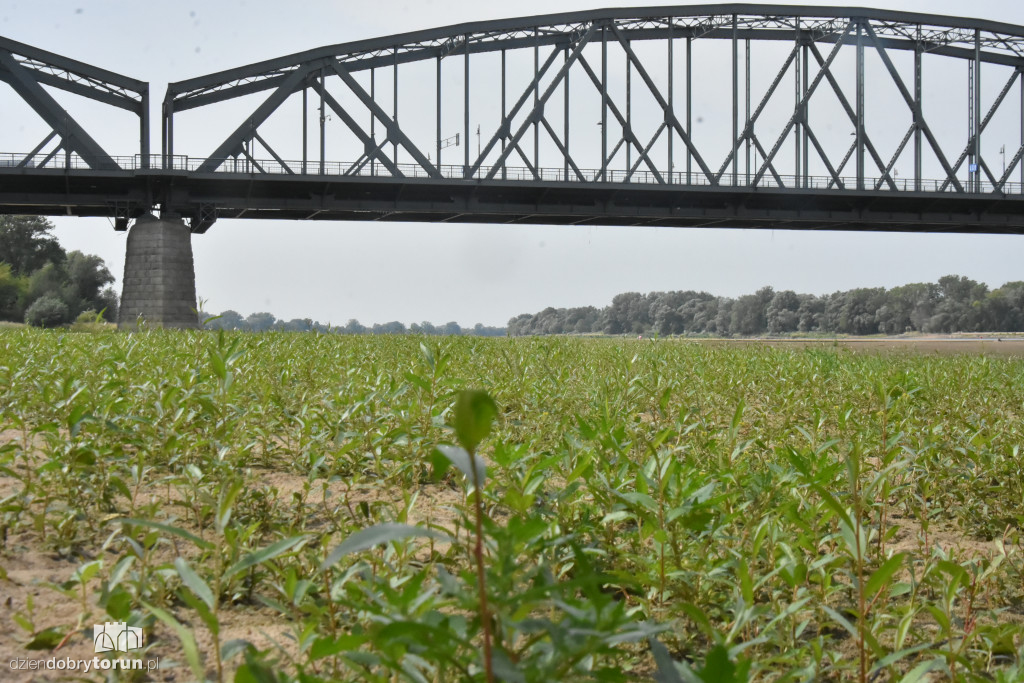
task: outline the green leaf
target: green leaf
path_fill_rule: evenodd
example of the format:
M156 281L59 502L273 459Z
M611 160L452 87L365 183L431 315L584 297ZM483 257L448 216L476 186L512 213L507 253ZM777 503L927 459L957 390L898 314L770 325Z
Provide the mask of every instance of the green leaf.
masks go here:
M249 641L244 639L233 639L224 643L221 648L221 657L223 662L227 662L237 655L254 649L254 645Z
M104 607L107 613L116 621L125 621L130 614L131 610L132 596L125 589L118 587L107 599Z
M232 483L226 490L222 490L220 499L218 505L217 515L215 519L215 524L218 532L223 533L224 529L228 526L232 513L232 507L235 500L243 487L243 481L240 479Z
M853 523L846 508L840 504L834 496L822 486L816 484L811 487L822 499L827 506L837 514L843 524L852 530Z
M527 679L525 675L508 656L502 649L499 648L494 650L492 658L493 671L496 679L505 683L526 683Z
M462 447L441 444L436 447L436 451L442 455L453 465L458 469L472 482L479 482L481 487L486 479L486 466L480 458L472 456ZM473 468L474 464L476 469L476 479L473 475Z
M871 598L884 588L903 564L906 553L897 553L884 562L881 567L872 574L866 585L865 594Z
M248 554L226 571L225 580L253 566L261 564L294 548L307 540L307 536L301 535L287 538L276 542L258 551Z
M457 438L461 445L468 451L473 452L482 440L491 432L492 424L498 412L496 404L486 392L479 390L463 390L457 394L454 413L454 426Z
M420 376L416 375L408 371L404 373L406 379L421 389L429 392L431 389L431 384Z
M342 635L336 638L322 637L316 639L310 649L309 656L310 660L314 661L346 651L358 649L367 640L366 636L347 634L349 635Z
M273 670L266 664L256 660L250 650L245 650L245 657L246 662L236 670L234 681L236 683L279 683L279 679L274 674Z
M666 647L658 640L650 637L649 642L658 670L656 680L660 683L685 683Z
M733 434L735 436L742 422L742 418L745 408L745 402L742 398L738 403L731 421L730 430Z
M741 683L737 675L737 666L730 660L728 648L720 644L710 650L707 654L704 666L699 673L701 679L707 683Z
M822 606L822 608L835 622L841 626L856 640L860 637L857 628L844 616L829 606Z
M80 404L73 408L69 415L67 423L70 435L73 437L79 435L82 425L94 419L92 415L88 413L88 407Z
M871 669L869 674L874 675L878 672L889 667L904 658L921 651L933 647L932 643L924 643L891 653L877 661Z
M144 601L140 603L157 618L175 632L182 645L183 651L194 676L198 680L205 680L205 675L194 636L190 631L181 624L169 613Z
M215 548L213 544L198 537L184 530L165 524L148 520L129 518L117 518L115 521L134 526L140 526L155 529L190 541L200 548L208 550Z
M52 650L58 646L64 638L65 634L64 630L60 627L55 626L48 628L33 635L32 639L25 647L29 650Z
M333 550L320 566L321 571L334 565L345 555L365 550L389 542L415 537L430 537L447 540L447 536L433 530L418 526L398 523L382 523L362 530L351 535L347 538Z
M102 565L102 560L96 560L82 565L78 568L73 576L73 580L80 584L87 584L98 572Z
M207 583L200 577L194 571L183 558L179 557L174 560L174 565L183 583L197 595L211 610L215 608L216 599Z
M941 659L936 658L926 662L923 662L915 667L900 679L899 683L917 683L923 680L926 674L937 668L941 667L943 663Z
M218 636L220 631L219 619L212 609L192 592L180 587L176 594L186 605L197 613L212 635Z

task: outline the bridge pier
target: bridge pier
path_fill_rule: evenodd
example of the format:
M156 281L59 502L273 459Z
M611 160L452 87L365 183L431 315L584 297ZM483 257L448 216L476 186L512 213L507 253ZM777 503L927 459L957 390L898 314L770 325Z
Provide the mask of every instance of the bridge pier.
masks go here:
M122 295L118 323L119 329L136 329L140 317L148 325L170 328L197 328L195 276L190 230L181 219L158 218L147 214L136 221L128 233Z

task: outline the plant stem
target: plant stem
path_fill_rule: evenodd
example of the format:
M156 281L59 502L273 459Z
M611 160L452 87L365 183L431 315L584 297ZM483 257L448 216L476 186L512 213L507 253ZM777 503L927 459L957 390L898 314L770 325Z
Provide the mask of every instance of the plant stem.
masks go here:
M487 600L483 547L482 517L483 517L481 484L477 467L475 451L469 450L470 464L472 469L475 495L475 543L474 552L477 568L477 578L480 607L480 614L484 640L484 661L487 683L494 683L494 678L492 662L491 631L491 626Z

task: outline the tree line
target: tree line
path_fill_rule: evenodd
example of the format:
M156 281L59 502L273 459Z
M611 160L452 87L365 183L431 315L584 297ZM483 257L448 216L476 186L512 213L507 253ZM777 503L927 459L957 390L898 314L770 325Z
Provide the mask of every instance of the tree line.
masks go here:
M463 328L458 323L453 321L437 326L429 322L413 323L408 326L398 321L394 321L366 326L355 319L350 319L345 325L337 326L322 323L308 318L287 320L279 319L269 312L253 313L245 317L233 310L227 310L215 316L203 314L203 327L210 329L217 329L262 332L274 330L300 332L314 331L324 333L353 334L403 334L450 335L506 336L506 328L486 326L479 323L470 328Z
M737 298L721 297L702 291L680 291L618 294L607 307L547 308L535 314L520 314L507 322L510 335L586 334L590 333L627 334L747 336L810 333L864 335L877 334L979 332L1024 332L1024 281L1009 282L996 289L963 276L946 275L936 283L914 283L892 288L860 288L824 295L800 294L791 290L775 291L771 286Z
M94 321L99 313L104 320L117 321L118 295L109 285L115 281L101 257L76 251L66 252L50 233L54 226L45 217L0 215L0 321L25 322L32 325L52 327L68 323L82 316Z

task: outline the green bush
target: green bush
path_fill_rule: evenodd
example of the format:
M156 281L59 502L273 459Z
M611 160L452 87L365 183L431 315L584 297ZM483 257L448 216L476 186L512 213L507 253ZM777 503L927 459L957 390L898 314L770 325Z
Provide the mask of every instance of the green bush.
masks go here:
M54 295L44 295L31 304L25 313L25 322L31 326L44 327L56 327L69 321L69 310L66 304Z
M88 310L81 312L70 326L71 332L83 332L96 333L116 329L116 324L104 321L104 316L106 308L98 313L94 310Z

